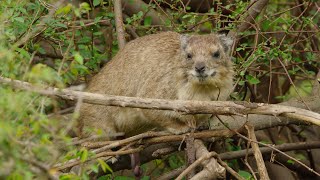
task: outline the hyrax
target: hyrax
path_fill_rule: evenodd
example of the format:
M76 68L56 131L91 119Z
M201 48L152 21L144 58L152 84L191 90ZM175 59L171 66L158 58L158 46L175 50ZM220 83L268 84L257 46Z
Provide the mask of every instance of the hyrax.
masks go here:
M207 35L182 35L175 32L164 32L162 33L145 36L134 40L130 42L109 62L102 69L92 80L89 84L87 90L89 92L104 94L146 98L192 100L210 101L221 100L226 100L232 88L233 80L233 69L229 54L229 50L233 41L224 35L211 34ZM86 104L84 103L80 112L80 133L84 134L84 130L88 127L102 130L106 133L123 132L128 136L132 135L156 128L163 129L176 134L182 133L188 131L189 127L186 122L193 118L197 124L208 121L209 116L205 115L192 116L190 115L182 115L177 112L169 111L125 108Z

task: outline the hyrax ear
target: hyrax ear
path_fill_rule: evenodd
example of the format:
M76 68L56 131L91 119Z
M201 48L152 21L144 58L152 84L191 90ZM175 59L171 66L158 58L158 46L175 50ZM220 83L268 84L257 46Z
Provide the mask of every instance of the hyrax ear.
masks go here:
M224 34L218 34L218 37L223 47L225 52L228 53L229 53L230 50L233 44L234 40L230 37L229 37Z
M188 42L190 38L190 35L183 34L181 35L180 36L180 46L182 50L185 50L187 46Z

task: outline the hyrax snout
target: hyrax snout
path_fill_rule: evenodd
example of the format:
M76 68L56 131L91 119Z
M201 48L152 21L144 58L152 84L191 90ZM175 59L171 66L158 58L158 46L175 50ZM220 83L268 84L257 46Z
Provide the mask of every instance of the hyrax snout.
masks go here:
M157 34L145 36L134 40L130 42L109 62L104 67L92 80L88 86L87 91L97 93L112 95L117 95L135 97L163 99L198 100L203 101L226 100L232 90L233 78L233 72L232 63L229 55L229 51L233 41L224 35L211 34L205 35L183 35L173 32L165 32ZM79 129L81 135L86 134L86 130L90 128L95 130L99 129L106 133L123 132L128 136L154 129L163 129L178 134L190 130L190 121L195 121L197 124L209 121L209 115L182 115L177 112L169 111L138 109L114 107L109 107L97 105L83 104L80 112Z

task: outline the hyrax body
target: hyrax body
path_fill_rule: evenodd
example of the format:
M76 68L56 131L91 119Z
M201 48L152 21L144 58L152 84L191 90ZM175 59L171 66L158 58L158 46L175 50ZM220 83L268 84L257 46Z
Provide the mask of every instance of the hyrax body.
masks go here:
M232 88L233 80L233 70L231 61L228 52L233 42L224 35L211 34L207 35L183 35L173 32L166 32L157 34L145 36L134 40L130 42L109 62L105 66L92 80L89 84L87 90L89 92L111 95L116 95L146 98L192 100L210 101L219 100L226 100ZM83 104L80 113L79 127L83 135L83 130L87 127L104 130L106 133L123 132L128 136L152 129L153 128L164 129L177 134L188 131L189 127L186 122L192 119L196 120L197 124L204 121L208 121L209 116L200 115L198 116L182 115L177 112L168 111L110 107L98 105Z

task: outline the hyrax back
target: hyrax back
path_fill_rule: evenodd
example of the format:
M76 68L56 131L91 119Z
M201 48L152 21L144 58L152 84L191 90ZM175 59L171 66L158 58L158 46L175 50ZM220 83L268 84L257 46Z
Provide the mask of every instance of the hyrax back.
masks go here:
M123 50L119 51L117 55L95 76L89 84L87 91L91 92L104 94L146 98L168 99L193 100L209 101L220 100L226 100L232 88L233 71L231 62L228 52L233 41L224 35L211 34L207 35L183 35L173 32L165 32L139 38L128 43ZM127 108L109 107L97 105L83 104L80 114L80 121L79 126L82 131L88 127L102 130L106 133L123 132L128 136L142 132L154 128L167 130L174 133L181 133L186 131L190 128L185 123L194 117L197 123L208 120L208 116L187 116L171 111L149 110Z

